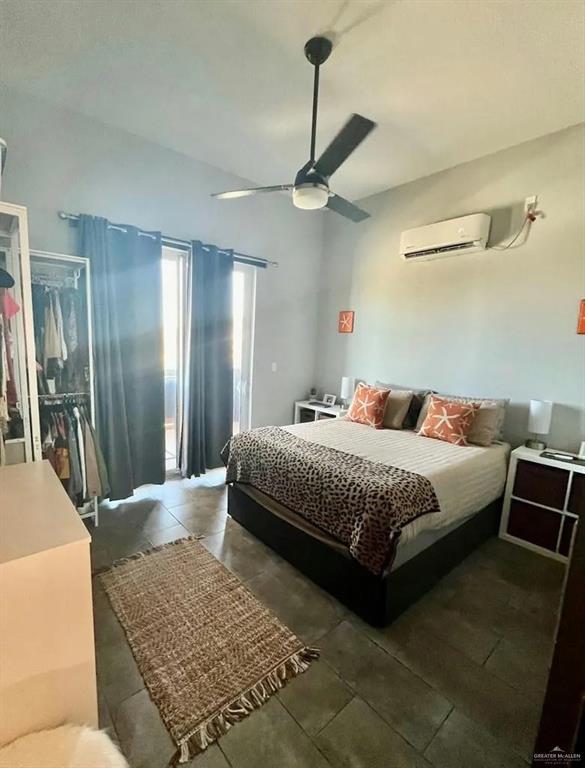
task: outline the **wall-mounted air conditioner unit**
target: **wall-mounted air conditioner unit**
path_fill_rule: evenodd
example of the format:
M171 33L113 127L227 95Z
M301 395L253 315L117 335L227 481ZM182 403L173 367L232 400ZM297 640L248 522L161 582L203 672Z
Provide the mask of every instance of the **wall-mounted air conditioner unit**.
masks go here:
M401 236L400 253L404 260L413 262L433 259L458 254L468 254L486 249L490 229L491 217L483 213L478 213L436 223L403 232Z

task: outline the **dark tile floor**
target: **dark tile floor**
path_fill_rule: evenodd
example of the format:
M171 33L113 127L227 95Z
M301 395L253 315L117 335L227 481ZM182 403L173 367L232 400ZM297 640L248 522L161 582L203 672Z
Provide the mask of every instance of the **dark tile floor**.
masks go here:
M102 505L99 528L92 530L93 568L102 569L116 559L189 534L203 535L202 543L304 640L321 648L322 656L311 668L191 763L194 768L429 768L513 768L529 764L544 692L563 575L562 565L495 538L487 542L385 631L370 628L228 517L222 473L218 471L196 481L171 480L163 486L143 487L130 501ZM94 578L96 644L101 721L121 746L132 768L165 768L174 746L145 687L123 633L98 580Z

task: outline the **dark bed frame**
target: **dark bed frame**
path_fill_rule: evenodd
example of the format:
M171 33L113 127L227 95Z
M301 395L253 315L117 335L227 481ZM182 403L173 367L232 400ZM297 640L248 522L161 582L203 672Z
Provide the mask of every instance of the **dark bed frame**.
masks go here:
M497 533L503 499L497 499L463 524L384 577L376 576L352 558L331 547L273 513L234 484L228 487L228 512L230 516L324 589L337 598L355 613L374 626L386 626L489 537Z

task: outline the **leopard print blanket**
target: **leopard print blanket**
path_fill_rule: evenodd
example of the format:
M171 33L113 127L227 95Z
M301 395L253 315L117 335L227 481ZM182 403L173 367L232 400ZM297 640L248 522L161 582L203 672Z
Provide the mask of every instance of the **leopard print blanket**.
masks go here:
M381 574L391 566L402 528L419 516L439 511L438 501L430 481L421 475L365 459L302 439L278 427L264 427L234 435L220 453L227 468L226 482L249 484L300 515L347 546L352 556L373 573Z

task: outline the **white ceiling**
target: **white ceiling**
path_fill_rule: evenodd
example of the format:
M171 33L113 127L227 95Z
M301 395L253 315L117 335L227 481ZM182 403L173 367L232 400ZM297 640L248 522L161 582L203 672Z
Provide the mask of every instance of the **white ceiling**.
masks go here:
M288 183L308 157L312 71L303 54L303 44L313 34L331 30L337 35L334 51L322 70L317 149L321 151L353 111L377 121L378 128L334 177L333 189L352 200L585 120L585 4L580 0L240 0L67 0L3 0L0 75L2 82L215 165L260 184Z

